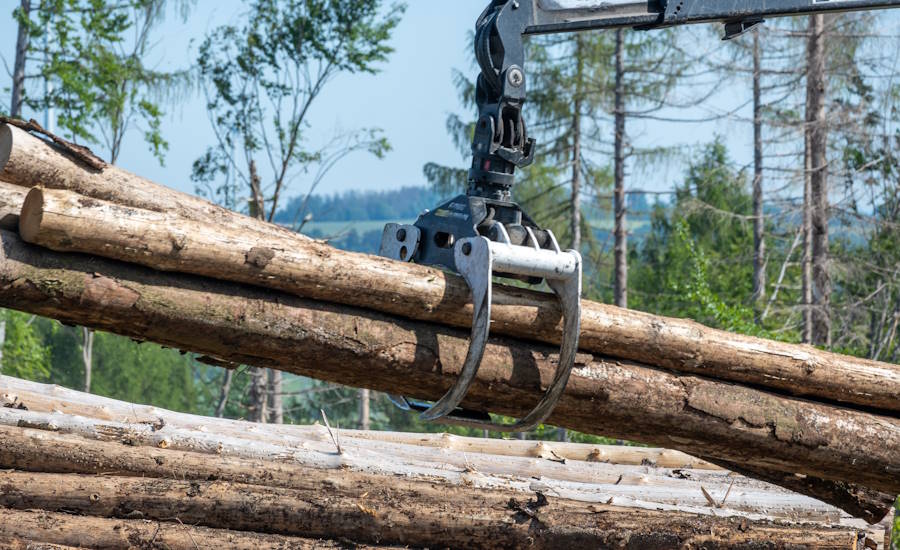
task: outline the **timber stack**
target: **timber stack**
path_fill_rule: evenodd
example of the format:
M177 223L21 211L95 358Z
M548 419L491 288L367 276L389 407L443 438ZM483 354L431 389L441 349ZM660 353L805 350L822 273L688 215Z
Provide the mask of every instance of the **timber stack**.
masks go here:
M182 414L0 376L0 488L0 540L82 547L232 547L330 548L342 545L436 547L521 548L569 548L579 544L591 548L771 548L856 549L884 541L885 526L871 527L836 508L763 482L740 476L679 452L655 449L351 431L322 426L262 425Z
M277 226L236 213L105 164L85 152L49 142L7 123L0 125L0 305L207 356L223 364L268 367L341 384L435 400L454 382L465 356L472 313L467 285L460 278L431 268L342 251ZM900 490L900 367L841 355L805 346L769 341L708 328L688 320L672 319L584 301L580 352L568 389L548 422L565 428L679 450L729 469L821 500L873 524L884 517ZM516 288L494 286L491 339L479 374L463 404L468 408L519 417L530 409L553 377L562 317L554 297Z

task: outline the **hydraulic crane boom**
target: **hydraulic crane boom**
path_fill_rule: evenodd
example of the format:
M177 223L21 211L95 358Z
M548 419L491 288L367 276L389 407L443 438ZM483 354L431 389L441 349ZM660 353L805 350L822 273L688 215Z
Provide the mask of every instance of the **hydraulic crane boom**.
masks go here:
M456 384L435 405L419 404L395 395L392 399L403 408L420 410L425 420L447 418L469 426L502 431L527 430L546 419L561 396L574 363L580 331L581 257L578 250L561 251L552 231L541 229L510 197L516 170L533 162L535 142L528 136L522 113L527 89L524 35L631 27L643 30L689 24L724 22L726 40L738 36L767 18L840 11L900 8L899 0L492 0L476 23L475 52L481 71L477 81L475 97L479 113L474 132L467 192L425 213L412 225L387 224L383 233L381 254L394 259L443 267L463 275L472 291L474 314L470 347ZM489 415L458 409L477 372L490 333L491 283L493 276L514 278L535 284L545 281L559 299L563 315L562 343L556 376L535 409L517 423L502 425L492 423Z
M730 25L752 24L768 18L841 11L867 10L900 7L897 1L887 0L670 0L520 0L519 5L530 12L531 16L521 34L532 34L629 27L647 29L686 24L720 22ZM732 35L726 29L726 36ZM504 4L513 2L498 2Z

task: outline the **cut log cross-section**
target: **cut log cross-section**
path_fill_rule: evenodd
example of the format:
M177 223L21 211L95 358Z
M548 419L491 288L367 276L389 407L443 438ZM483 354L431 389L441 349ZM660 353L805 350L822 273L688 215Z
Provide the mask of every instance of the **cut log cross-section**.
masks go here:
M19 223L19 216L27 191L27 189L0 181L0 228L4 229L17 230Z
M15 234L0 231L0 305L210 355L238 363L263 365L340 383L431 398L439 397L457 376L468 345L467 335L453 329L411 322L345 306L335 306L214 280L170 275L112 261L52 252L25 244ZM776 395L749 388L661 371L644 365L583 355L551 423L580 431L636 440L738 463L748 468L772 469L864 485L891 494L900 493L900 455L900 420ZM499 339L492 342L465 405L516 416L536 401L555 370L551 350Z
M73 191L104 202L91 203L63 194L44 192L33 198L26 214L26 236L40 245L64 251L82 251L166 269L254 283L313 299L355 306L413 319L466 328L472 323L467 284L460 278L430 268L341 251L273 225L231 212L192 196L182 194L112 166L100 172L88 169L47 143L16 128L0 124L0 164L0 178L20 186ZM670 369L826 401L850 403L861 408L900 412L900 366L830 353L805 346L770 341L711 329L687 320L670 319L588 301L583 302L581 349ZM561 314L554 296L498 285L494 290L492 333L552 344L559 344ZM147 228L152 224L165 224L167 229ZM66 223L65 215L75 213L77 218Z

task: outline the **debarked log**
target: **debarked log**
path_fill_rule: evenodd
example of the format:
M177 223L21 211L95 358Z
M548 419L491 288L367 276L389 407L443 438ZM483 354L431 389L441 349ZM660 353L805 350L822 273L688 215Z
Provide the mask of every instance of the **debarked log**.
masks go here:
M268 366L333 382L432 399L439 397L455 380L468 346L468 334L441 326L410 322L365 310L306 300L283 294L202 278L172 275L92 257L55 253L25 244L14 233L0 231L0 305L240 363ZM741 464L748 468L771 469L857 484L891 494L900 493L900 420L784 396L693 376L678 375L630 362L581 355L567 390L549 423L576 430L648 443ZM536 402L555 371L555 350L498 338L490 343L477 379L465 401L466 407L514 416L523 414ZM844 509L846 503L831 502Z

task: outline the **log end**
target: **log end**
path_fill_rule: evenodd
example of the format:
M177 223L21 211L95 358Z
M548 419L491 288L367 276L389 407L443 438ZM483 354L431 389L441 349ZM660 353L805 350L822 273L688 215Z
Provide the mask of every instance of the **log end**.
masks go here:
M44 204L44 193L42 188L36 187L30 190L25 198L19 218L19 232L22 239L27 242L36 244L42 221Z
M11 155L13 138L11 127L7 124L0 123L0 173L1 175Z

